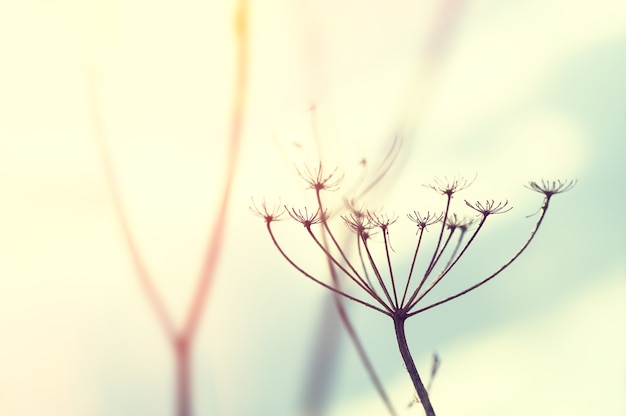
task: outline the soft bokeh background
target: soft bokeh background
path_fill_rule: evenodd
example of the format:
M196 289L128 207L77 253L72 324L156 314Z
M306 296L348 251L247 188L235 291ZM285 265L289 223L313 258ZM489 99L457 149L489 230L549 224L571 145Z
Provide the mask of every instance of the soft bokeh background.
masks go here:
M419 367L427 372L433 350L443 358L431 395L440 415L625 415L626 407L626 296L624 167L626 118L626 7L622 1L378 1L360 2L251 0L251 62L243 149L220 270L195 350L197 415L296 415L325 293L283 263L269 242L262 223L247 211L251 196L297 203L306 199L292 164L313 145L309 106L316 102L318 126L326 157L349 173L362 158L378 161L398 131L404 132L404 148L394 177L372 195L372 203L400 213L433 203L422 185L435 175L478 174L476 183L463 198L508 198L516 209L494 219L466 267L468 275L479 276L497 267L526 237L542 197L521 186L530 178L579 178L575 190L555 198L546 223L532 246L505 275L472 295L411 320L407 330ZM0 2L0 415L172 415L172 354L137 284L108 195L89 113L86 68L95 68L103 117L127 208L144 256L176 318L185 311L217 202L233 89L233 4L228 2L64 1ZM394 342L390 321L355 305L349 309L375 365L402 414L421 414L417 407L405 409L413 394ZM328 415L379 415L385 412L349 343L342 339ZM406 221L393 232L400 264L415 231ZM302 229L297 224L280 223L280 236L290 248Z

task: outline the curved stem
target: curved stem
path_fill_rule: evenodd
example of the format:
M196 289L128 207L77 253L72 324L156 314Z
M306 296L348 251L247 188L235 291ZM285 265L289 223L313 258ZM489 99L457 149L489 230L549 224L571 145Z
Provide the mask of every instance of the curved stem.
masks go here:
M418 241L416 245L409 272L406 282L404 291L403 296L401 302L401 307L404 307L406 297L414 269L417 256L421 243L424 230L423 228L418 229L419 234Z
M432 257L422 280L424 281L427 279L435 265L438 256L439 250L445 229L451 202L451 195L447 195L446 207L444 213L442 221L442 226L439 234L437 243Z
M356 284L371 296L377 300L381 304L385 304L375 292L373 288L359 275L353 276L346 268L341 265L337 259L328 251L327 247L328 243L323 231L322 236L323 241L319 241L319 240L312 231L310 226L306 227L309 234L317 245L324 253L329 263L329 268L334 265L338 268ZM337 280L334 285L339 288ZM334 275L334 270L330 272Z
M344 306L342 297L333 294L333 299L341 321L357 351L357 353L369 377L388 410L392 416L397 415L386 392L378 376L350 319ZM329 257L328 265L335 287L339 288L339 280L334 267Z
M456 258L442 271L436 279L432 281L426 290L421 294L415 298L415 296L410 299L408 303L410 303L409 310L419 303L429 292L433 290L435 286L439 283L458 261L463 255L475 239L477 235L482 228L488 216L483 216L479 224L472 235ZM417 292L414 294L417 295Z
M550 198L548 195L544 200L544 202L541 208L541 214L539 219L535 225L528 238L524 244L513 257L512 257L502 266L493 273L485 278L481 281L453 295L427 306L411 312L406 315L409 317L448 302L455 299L476 289L491 280L498 275L515 261L526 249L534 238L547 212Z
M393 318L396 337L401 356L415 388L417 395L425 411L427 416L436 416L433 408L427 391L420 377L412 357L406 338L404 324L407 316L397 316L395 315L391 317Z
M386 297L389 303L390 307L397 309L396 305L393 302L391 298L388 290L383 280L380 272L374 260L368 245L366 239L362 237L363 244L367 254L370 265Z
M389 275L391 281L393 294L395 303L393 305L397 308L399 307L398 298L393 271L393 268L391 262L389 250L388 229L389 228L385 227L382 229L384 242L386 258L388 267Z
M92 120L94 128L94 133L98 142L99 151L106 180L113 202L115 212L122 230L125 241L140 284L150 306L153 310L160 325L167 337L171 340L175 338L176 330L170 314L160 293L154 284L152 276L149 272L145 263L141 256L130 226L127 213L125 209L107 142L107 138L101 114L100 103L97 97L95 74L92 67L88 67L87 75L88 79L87 91L88 90Z
M319 211L323 217L321 223L323 228L331 239L335 248L337 249L341 257L345 262L349 268L353 271L354 274L358 276L359 274L355 267L351 263L338 242L329 227L328 222L324 215L324 206L322 202L320 190L316 190L316 199L318 206ZM327 251L329 246L326 246Z
M299 266L285 253L278 243L271 228L269 221L266 226L274 245L286 261L303 275L329 290L344 297L389 316L391 312L387 306L383 304L386 310L384 310L378 307L348 294L314 277Z
M184 329L184 333L191 338L194 336L209 294L215 275L222 248L230 199L241 143L244 115L245 99L247 84L248 62L248 17L247 0L239 0L235 16L235 32L237 57L235 81L235 87L228 152L226 160L225 182L220 199L220 205L213 224L212 234L209 239L203 264L199 276L193 299L187 313Z

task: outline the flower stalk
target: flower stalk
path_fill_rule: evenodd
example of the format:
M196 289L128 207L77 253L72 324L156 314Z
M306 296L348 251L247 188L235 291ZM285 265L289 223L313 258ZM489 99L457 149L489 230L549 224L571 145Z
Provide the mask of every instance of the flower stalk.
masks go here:
M445 207L441 215L427 213L423 216L416 211L407 217L418 225L417 239L408 274L403 278L394 269L391 253L390 230L398 218L357 209L352 205L348 205L348 213L340 217L357 238L358 260L352 259L338 241L331 227L322 192L338 189L341 179L335 177L337 170L328 175L323 173L321 163L316 171L307 169L301 176L315 192L317 206L315 210L296 210L285 207L291 218L301 223L327 260L331 273L332 281L328 283L306 271L281 247L272 225L285 211L268 210L264 203L261 210L254 206L253 211L265 220L267 229L273 243L281 255L300 273L334 293L338 297L353 301L370 309L388 316L393 320L399 350L420 402L428 416L434 416L435 412L426 388L414 363L406 337L405 323L408 318L458 298L478 288L499 275L520 257L534 239L545 218L551 198L555 195L567 191L575 185L575 181L552 181L530 182L528 188L544 195L540 214L528 237L511 257L492 273L460 291L424 305L425 299L454 268L470 249L474 250L477 234L486 227L488 218L496 214L503 214L511 210L508 201L498 202L491 200L472 203L465 201L466 206L475 211L478 218L465 219L452 212L452 196L474 182L458 178L436 180L430 187L445 197ZM415 288L412 281L425 232L428 227L441 222L434 250L426 255L427 265ZM382 252L377 257L371 237L378 233L382 234ZM348 283L352 281L351 287L345 287L339 277L340 272ZM476 221L476 226L467 241L464 236ZM320 227L321 239L315 234L314 227ZM384 264L377 264L382 257ZM439 265L445 257L445 265Z
M436 416L430 400L428 392L421 379L418 371L414 363L407 341L405 331L405 326L406 316L399 315L393 317L394 327L399 350L416 392L420 402L425 410L427 416Z

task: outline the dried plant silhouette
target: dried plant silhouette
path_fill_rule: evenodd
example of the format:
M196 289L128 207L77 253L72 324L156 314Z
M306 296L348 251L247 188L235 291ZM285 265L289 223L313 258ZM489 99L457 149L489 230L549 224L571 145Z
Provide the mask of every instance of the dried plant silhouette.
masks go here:
M301 414L308 416L318 416L323 414L327 403L337 356L341 332L339 326L344 327L380 397L392 416L396 413L358 337L340 297L330 295L322 306L311 359L309 364L308 377L304 386L301 405ZM454 0L443 0L436 5L433 18L421 49L415 58L419 64L417 68L418 82L424 83L416 95L415 91L409 94L408 100L399 111L401 130L412 130L419 121L438 85L438 73L454 40L457 28L464 13L465 2ZM309 36L304 39L303 48L311 53L315 60L308 66L317 70L316 74L323 72L325 61L324 46L320 44L319 36ZM380 166L379 172L386 172L371 180L357 192L349 193L357 204L360 197L369 192L384 176L387 180L389 167ZM325 160L317 131L317 124L313 121L312 126L315 138L315 153L320 160ZM405 162L396 157L388 158L395 164L394 170L398 171ZM301 13L307 18L301 22L305 28L311 26L311 13ZM328 261L329 275L334 279L337 272L331 261ZM340 324L333 324L330 320L335 320L338 313ZM323 244L326 244L324 232L321 237ZM400 151L393 144L392 151ZM316 33L324 29L315 28ZM315 105L311 114L315 115ZM370 162L364 158L362 162ZM409 85L407 90L413 90Z
M390 230L399 217L348 206L345 213L339 216L356 237L357 253L353 255L334 237L338 231L331 229L328 211L322 193L338 189L342 180L336 170L326 173L321 164L315 169L304 169L299 172L309 188L314 191L317 204L314 209L299 209L277 205L270 207L265 203L251 206L252 211L263 219L272 242L283 258L301 274L336 294L387 316L392 320L399 350L420 402L428 416L436 415L427 390L414 363L407 340L405 330L405 321L418 314L451 301L476 289L498 276L520 256L534 239L546 215L553 196L568 191L575 185L575 181L552 181L530 182L528 188L544 195L538 218L528 237L518 250L495 271L462 290L434 301L425 301L426 297L451 271L474 243L479 232L484 229L489 217L508 212L511 208L507 201L499 202L492 200L472 202L465 200L465 205L477 213L469 218L459 216L452 212L452 197L473 183L460 177L438 179L427 186L443 196L444 202L443 213L420 213L416 211L406 217L417 226L416 240L409 272L403 277L397 272L391 259ZM352 286L352 290L336 284L335 280L328 282L310 273L303 267L283 248L274 231L274 222L288 217L302 225L314 244ZM439 228L432 253L424 253L422 242L427 229L434 226ZM425 258L425 267L419 278L414 278L420 254ZM383 240L383 252L376 252L371 238L376 235ZM320 237L326 233L330 241L326 246Z
M194 340L215 279L217 266L220 258L225 231L227 216L241 142L248 74L248 7L247 0L238 0L234 18L236 59L233 101L224 176L219 202L196 284L183 322L180 327L174 324L172 317L141 256L131 230L106 141L105 127L101 117L93 68L88 71L90 99L94 131L99 143L105 173L113 200L116 213L142 289L164 332L172 348L174 354L176 370L176 416L191 416L193 412L193 385L192 364Z
M300 414L310 416L322 414L330 389L330 384L329 380L334 370L338 343L342 326L343 327L377 393L392 416L397 414L351 320L342 297L332 294L326 299L322 309L322 315L315 339L317 340L304 387L303 400L301 404ZM402 149L404 140L400 134L396 134L380 160L374 161L362 156L355 165L358 173L345 193L353 204L368 194L385 179L392 176ZM317 108L314 104L309 108L312 133L315 149L312 153L323 154L323 148L317 122ZM336 286L340 284L338 272L332 262L327 260L328 274ZM327 234L323 232L321 236L322 243L327 247L329 243ZM299 152L306 152L306 147L299 143L293 143ZM305 166L304 171L298 174L310 176L314 174ZM334 324L332 320L337 320L339 324Z

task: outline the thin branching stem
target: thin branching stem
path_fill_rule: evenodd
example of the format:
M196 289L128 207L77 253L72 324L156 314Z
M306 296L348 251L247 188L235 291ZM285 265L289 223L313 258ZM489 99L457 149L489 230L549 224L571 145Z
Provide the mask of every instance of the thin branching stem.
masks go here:
M439 252L433 264L433 269L438 265L441 258L441 257L447 248L452 236L454 230L450 229L450 231L443 245L439 251Z
M432 264L432 268L424 274L419 284L413 293L407 304L410 304L415 297L419 293L426 282L432 270L438 262L441 256L448 244L452 235L452 230L446 240L443 247L439 252L435 260Z
M394 304L393 304L396 309L399 307L397 292L390 255L389 250L388 231L388 227L381 227L383 232L383 237L385 249L386 258L389 272L389 276L391 281L392 288L394 299Z
M353 325L349 317L346 309L344 305L344 298L333 293L333 301L337 309L340 319L357 351L357 353L364 366L367 373L375 388L392 416L396 415L395 410L377 374ZM329 270L334 286L340 290L340 284L336 269L333 261L331 261L331 257L327 255L327 261ZM325 240L323 244L328 244Z
M148 270L140 253L134 237L131 231L127 214L122 199L113 167L109 151L105 141L104 134L100 133L98 136L103 165L113 203L123 235L125 241L140 284L151 308L152 308L162 329L169 340L172 341L176 336L176 328L160 293L154 284L153 278ZM101 131L102 127L100 123L99 112L97 109L94 114L96 130ZM95 99L93 105L97 105Z
M377 292L371 281L368 270L367 269L365 261L363 257L362 243L361 238L358 234L355 234L357 242L357 248L358 254L363 272L364 275L369 287L377 294Z
M407 314L408 317L415 315L455 299L468 293L476 289L491 280L498 275L516 260L526 249L534 238L540 227L548 209L549 201L551 196L547 195L541 208L541 215L523 246L502 266L493 273L485 278L481 281L453 295L431 304L425 307L418 309Z
M458 252L461 246L461 244L465 235L467 231L467 229L462 229L460 232L459 238L458 238L454 248L443 270L448 270L451 268L451 264ZM452 231L451 234L452 236Z
M424 227L420 227L418 230L419 235L418 239L412 260L408 276L406 282L404 291L401 303L401 307L404 307L406 297L415 266L417 257L421 243L424 231Z
M433 255L422 279L422 283L427 279L435 265L436 260L439 252L439 250L445 229L452 197L451 194L446 194L447 198L446 205L442 221L442 227L439 233L438 240L436 246L434 250Z
M328 250L324 245L324 243L319 241L319 240L312 231L310 226L306 228L309 234L318 246L323 251L329 262L329 266L335 266L338 268L356 284L381 304L386 306L384 302L380 298L361 276L357 274L355 276L347 270Z
M195 334L213 284L222 250L228 211L230 203L236 169L238 162L242 139L248 75L249 40L248 27L248 9L247 0L238 0L234 22L235 26L237 59L234 98L232 109L228 150L225 167L224 182L218 211L213 222L212 232L205 251L205 256L199 274L197 284L192 301L187 313L183 330L188 337L193 338Z
M353 296L345 292L323 282L307 272L295 263L284 251L276 239L271 226L271 222L267 222L266 227L274 245L282 256L289 264L306 277L310 279L329 290L346 298L354 301L367 307L389 316L392 311L386 305L386 310L382 309L378 307Z
M347 191L348 196L355 193L354 199L359 199L369 192L386 176L393 166L398 157L401 153L403 139L401 135L396 135L390 148L378 167L376 176L358 193ZM355 187L356 189L359 185L358 183Z
M379 378L351 321L343 303L344 298L333 293L333 300L337 309L340 319L346 330L369 377L388 410L391 416L396 416L396 412ZM335 266L354 281L383 306L387 309L387 306L374 291L368 278L367 282L355 271L358 281L329 253L326 233L322 228L322 244L320 245L318 240L313 233L310 224L306 229L326 255L327 263L333 284L338 289L340 289L340 283ZM327 216L321 210L321 222L327 226ZM360 286L359 281L364 285ZM319 209L323 209L320 204Z
M362 237L363 244L371 267L389 303L389 305L393 306L393 302L390 295L388 290L382 278L382 276L374 260L368 245L366 239Z
M316 198L319 209L323 216L321 222L325 230L333 243L334 246L338 251L342 258L350 269L355 275L359 275L357 271L348 258L341 246L336 239L330 228L326 217L323 213L325 213L321 198L320 190L316 189Z
M454 266L467 250L468 248L475 239L477 235L482 228L488 216L489 215L484 215L476 228L474 232L461 251L455 259L447 268L443 270L435 280L433 280L426 290L418 296L418 292L415 292L413 297L409 302L410 306L409 306L408 310L410 310L433 289Z

